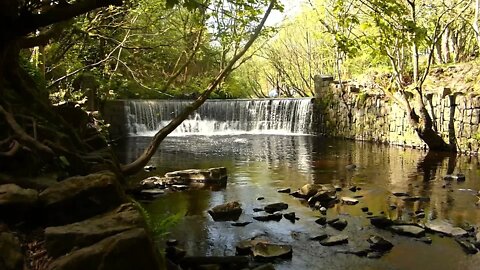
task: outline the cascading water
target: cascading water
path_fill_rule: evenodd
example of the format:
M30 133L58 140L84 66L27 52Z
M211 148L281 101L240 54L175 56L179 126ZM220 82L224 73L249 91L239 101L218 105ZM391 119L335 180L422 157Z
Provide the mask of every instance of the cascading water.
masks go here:
M203 135L255 134L307 134L311 133L312 111L312 99L268 99L246 100L208 100L175 130L171 135L190 135L194 134ZM153 136L159 129L168 124L170 120L183 110L192 101L176 100L127 100L125 110L127 117L128 132L132 136Z

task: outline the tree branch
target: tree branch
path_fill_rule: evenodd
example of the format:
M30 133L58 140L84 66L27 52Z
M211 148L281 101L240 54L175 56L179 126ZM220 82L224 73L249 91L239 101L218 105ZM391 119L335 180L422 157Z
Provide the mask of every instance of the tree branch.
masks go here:
M38 14L30 14L18 16L15 24L18 31L15 31L18 37L32 32L40 28L64 21L101 7L112 5L119 6L123 4L123 0L80 0L82 1L77 1L72 4L64 3L55 5L47 10L46 12Z

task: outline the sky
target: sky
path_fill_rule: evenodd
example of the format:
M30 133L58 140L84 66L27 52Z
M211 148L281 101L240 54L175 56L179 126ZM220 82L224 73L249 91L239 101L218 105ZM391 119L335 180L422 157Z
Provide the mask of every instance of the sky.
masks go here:
M308 0L289 0L291 1L285 0L281 0L284 6L284 10L283 13L277 11L273 11L270 15L267 21L267 25L273 26L278 24L282 22L284 19L290 17L288 16L293 16L300 11L300 7L304 4L308 2Z

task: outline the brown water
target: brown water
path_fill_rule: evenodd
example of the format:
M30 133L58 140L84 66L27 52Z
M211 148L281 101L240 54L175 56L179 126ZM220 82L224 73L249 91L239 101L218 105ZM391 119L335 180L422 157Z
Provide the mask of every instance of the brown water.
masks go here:
M168 171L191 168L202 168L225 166L228 170L228 183L226 189L220 191L194 190L168 194L145 206L154 218L161 218L169 214L180 213L184 215L168 237L177 238L189 255L234 255L236 242L260 234L274 242L293 245L293 259L275 262L276 269L480 269L480 254L467 255L453 239L429 234L434 242L430 245L372 227L360 207L367 206L375 214L382 212L394 219L420 222L436 218L445 219L456 225L470 224L476 227L480 226L480 208L475 205L477 199L474 193L480 189L480 166L477 158L428 155L422 151L339 140L329 140L313 136L276 136L245 135L206 137L202 136L168 137L150 163L157 165L157 170L151 173L143 173L138 179L155 174L162 175ZM331 228L323 228L314 222L321 214L300 201L286 194L277 193L277 189L288 187L294 190L308 183L332 183L344 186L357 185L363 189L354 193L346 189L338 194L348 196L363 195L359 204L352 206L338 204L327 212L330 219L341 215L350 223L342 233L349 235L349 245L325 247L314 241L308 241L309 237L325 233L334 235L340 233ZM394 243L394 248L380 259L361 258L354 255L337 253L338 251L365 245L367 237L375 233ZM245 227L232 227L229 222L214 222L206 212L210 207L233 200L241 201L244 211L239 221L254 221ZM284 218L279 222L259 222L252 219L254 215L253 208L276 202L284 202L290 204L287 212L294 211L300 219L293 224ZM143 150L150 138L131 138L118 150L126 161L131 160ZM406 202L392 195L392 191L402 191L431 198L428 202ZM466 182L453 182L445 187L444 175L451 172L466 174ZM425 210L426 218L419 220L412 219L411 214L417 210ZM349 164L356 164L357 168L351 172L344 167ZM399 206L394 210L390 210L390 205ZM266 198L261 201L256 199L261 196Z

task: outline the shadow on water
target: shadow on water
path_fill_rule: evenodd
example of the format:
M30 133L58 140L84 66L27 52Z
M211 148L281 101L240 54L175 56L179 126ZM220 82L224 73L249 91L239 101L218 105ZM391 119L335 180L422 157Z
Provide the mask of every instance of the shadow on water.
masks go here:
M245 135L208 137L204 136L167 137L152 161L157 167L157 171L136 176L140 179L155 174L163 175L167 171L190 168L227 167L229 179L226 189L218 191L192 190L168 194L145 206L152 216L160 218L170 213L184 213L184 217L172 230L171 237L179 239L189 255L234 255L236 242L262 234L273 241L292 245L294 251L292 260L275 262L276 269L476 269L480 263L480 255L466 255L453 239L431 235L434 244L429 245L407 237L396 236L388 232L373 228L361 208L366 206L375 215L383 213L393 219L409 222L422 222L436 218L447 220L458 226L466 224L480 226L480 209L475 205L476 199L475 192L480 189L480 168L477 158L445 155L371 144L321 138L310 136L272 136ZM328 218L342 217L348 221L348 227L341 233L350 236L348 245L336 247L324 247L315 241L308 241L309 237L325 233L333 235L340 233L329 227L322 227L313 222L321 215L318 211L311 209L305 203L286 194L278 193L277 189L289 187L294 190L307 183L331 183L344 187L338 196L361 196L359 204L352 206L337 204L326 213ZM395 246L388 254L377 260L337 253L338 251L363 246L367 238L373 234L379 235L391 241ZM206 212L210 207L233 200L241 201L244 211L239 221L255 221L245 227L234 227L228 222L213 222ZM279 222L260 222L252 220L256 214L253 209L273 202L284 202L290 204L287 212L294 211L300 220L292 223L284 219ZM130 138L118 151L125 161L131 160L143 150L149 138ZM465 174L466 182L444 181L443 176L453 173ZM407 201L393 195L393 192L402 192L427 199L416 201ZM415 217L415 211L423 211L426 217ZM362 189L354 192L347 189L353 185ZM356 164L356 169L348 168L348 164ZM265 200L257 200L261 195Z

